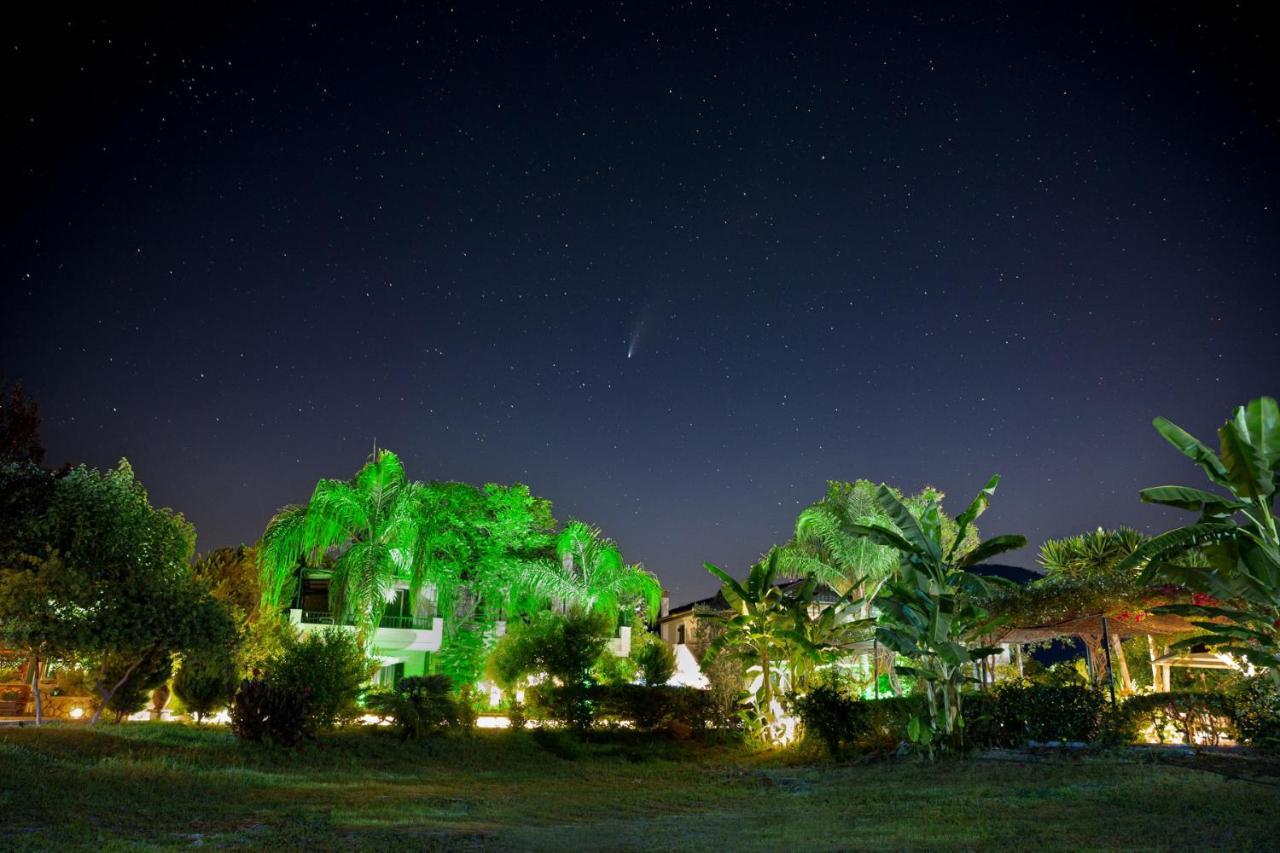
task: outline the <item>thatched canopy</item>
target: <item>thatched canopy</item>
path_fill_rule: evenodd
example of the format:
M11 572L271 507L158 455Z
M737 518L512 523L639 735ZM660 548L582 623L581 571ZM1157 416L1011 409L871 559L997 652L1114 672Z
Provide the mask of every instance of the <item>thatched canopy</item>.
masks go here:
M1030 643L1066 637L1099 637L1103 634L1102 623L1102 614L1072 616L1056 623L1006 626L998 636L998 643ZM1194 633L1197 629L1184 618L1171 615L1158 615L1141 612L1135 614L1115 614L1107 618L1107 634L1123 639L1142 635L1164 636Z

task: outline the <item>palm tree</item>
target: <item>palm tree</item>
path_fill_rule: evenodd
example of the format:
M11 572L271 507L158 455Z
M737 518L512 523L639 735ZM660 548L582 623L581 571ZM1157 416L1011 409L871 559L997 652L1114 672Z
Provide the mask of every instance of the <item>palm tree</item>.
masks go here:
M287 506L272 518L262 538L263 605L278 610L293 582L300 560L313 564L330 555L329 607L336 619L350 619L368 643L387 603L399 585L407 583L414 601L427 579L428 566L420 484L408 481L399 458L391 451L375 449L370 459L352 480L323 479L318 482L308 504Z
M563 607L579 607L585 612L598 614L605 618L613 628L639 609L650 620L655 615L661 598L661 586L658 580L639 565L625 563L616 542L602 536L599 529L580 521L570 521L556 539L554 549L558 561L527 562L523 567L521 583L533 593L560 602Z
M878 502L878 486L865 478L852 482L830 481L826 497L803 510L797 520L793 540L783 548L780 557L783 573L792 577L814 577L840 594L857 590L863 603L864 616L868 616L877 591L894 574L899 562L899 552L859 533L859 525L876 524L895 530L899 529ZM898 490L890 490L917 519L929 508L940 505L942 493L928 486L916 495L905 498ZM957 534L956 523L941 514L943 542L949 546ZM966 530L969 545L976 544L976 529Z

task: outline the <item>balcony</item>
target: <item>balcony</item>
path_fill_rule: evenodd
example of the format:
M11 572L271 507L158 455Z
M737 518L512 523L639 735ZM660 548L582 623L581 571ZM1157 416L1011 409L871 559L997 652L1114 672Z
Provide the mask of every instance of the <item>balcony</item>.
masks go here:
M416 651L439 651L443 635L443 619L439 617L401 616L383 616L373 638L374 651L383 654L391 652ZM289 609L289 620L303 631L316 630L326 626L338 624L345 628L353 626L350 620L336 621L328 611Z

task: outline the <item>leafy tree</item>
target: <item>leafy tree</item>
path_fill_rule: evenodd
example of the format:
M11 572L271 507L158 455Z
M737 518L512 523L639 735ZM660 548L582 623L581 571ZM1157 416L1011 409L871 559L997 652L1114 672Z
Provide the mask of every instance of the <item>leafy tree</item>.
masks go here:
M672 648L654 635L646 633L641 635L641 639L633 648L631 655L639 669L642 682L648 686L658 686L666 684L675 672L676 662Z
M181 663L172 685L173 692L190 712L195 714L198 722L211 713L229 705L234 695L240 679L234 656L229 648L222 646L190 652L183 655Z
M881 485L876 498L897 529L878 523L853 525L853 531L900 552L900 565L893 579L886 584L875 601L880 611L876 628L877 640L892 650L911 659L911 666L898 669L915 677L925 690L927 715L912 717L907 734L932 756L937 746L963 746L962 688L968 665L999 651L979 644L994 626L994 620L980 602L989 595L993 582L967 570L997 554L1025 546L1025 538L1018 535L997 536L972 547L965 546L967 531L987 507L1000 479L994 476L957 520L957 534L949 546L944 541L941 508L933 504L917 519L889 488Z
M1154 422L1155 430L1178 450L1198 464L1214 485L1226 491L1230 496L1185 486L1160 486L1142 490L1141 500L1199 513L1197 523L1166 532L1145 543L1119 565L1120 570L1146 565L1144 579L1182 585L1196 594L1192 603L1164 605L1151 611L1189 617L1204 633L1174 644L1175 649L1201 644L1241 657L1258 668L1267 668L1280 685L1280 535L1274 509L1280 478L1280 408L1274 398L1262 397L1236 409L1233 415L1218 431L1218 453L1173 423L1159 416ZM1195 549L1202 551L1208 565L1180 565L1169 559Z
M580 607L587 612L600 615L611 626L626 624L638 613L650 620L655 615L661 598L661 585L655 577L638 565L625 564L616 542L602 536L600 529L578 521L570 521L556 538L555 549L558 563L531 563L526 570L526 583L535 593L561 603L564 608Z
M472 686L482 670L498 622L545 608L547 601L533 589L527 578L530 566L548 561L555 524L548 501L532 496L527 486L488 484L481 489L462 483L428 483L423 493L424 527L429 540L425 550L431 561L431 578L439 612L444 618L444 642L438 659L440 667L460 689Z
M10 539L0 546L11 561L0 570L1 629L10 639L80 656L94 666L101 703L92 720L96 722L117 691L132 680L134 673L180 650L228 641L233 629L226 610L193 575L189 564L194 538L192 527L179 515L153 508L127 462L106 473L80 466L61 475L47 474L42 507L22 523L5 523Z
M533 615L525 622L515 624L497 644L489 660L488 672L495 682L507 689L516 688L530 676L546 675L553 683L545 693L552 715L578 729L589 727L594 714L588 695L596 683L593 671L608 642L608 624L603 616L576 611L565 614L544 611Z
M268 660L280 650L287 634L293 630L282 612L275 609L265 609L261 606L263 579L257 547L241 545L216 549L198 558L193 567L196 577L207 585L213 597L226 605L237 630L233 661L238 678L265 667Z

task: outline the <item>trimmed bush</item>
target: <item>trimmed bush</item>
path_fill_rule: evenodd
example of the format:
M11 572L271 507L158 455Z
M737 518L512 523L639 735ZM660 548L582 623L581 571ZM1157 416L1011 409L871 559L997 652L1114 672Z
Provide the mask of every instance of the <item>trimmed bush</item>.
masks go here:
M230 713L232 731L240 739L258 742L269 742L279 746L292 747L305 739L314 739L309 710L309 693L279 686L256 676L251 679L243 680L233 700Z
M992 745L1021 746L1030 741L1055 741L1090 742L1098 736L1105 699L1101 693L1089 687L1077 686L1059 686L1008 682L999 686L992 692L994 703L992 711L994 727L989 737Z
M652 731L665 725L694 732L706 731L713 716L712 698L704 691L686 687L648 686L630 684L608 685L575 688L558 686L544 683L531 689L527 695L545 718L559 721L579 730L586 730L598 718L621 722L630 722L641 731ZM566 713L581 713L577 721L564 717Z

